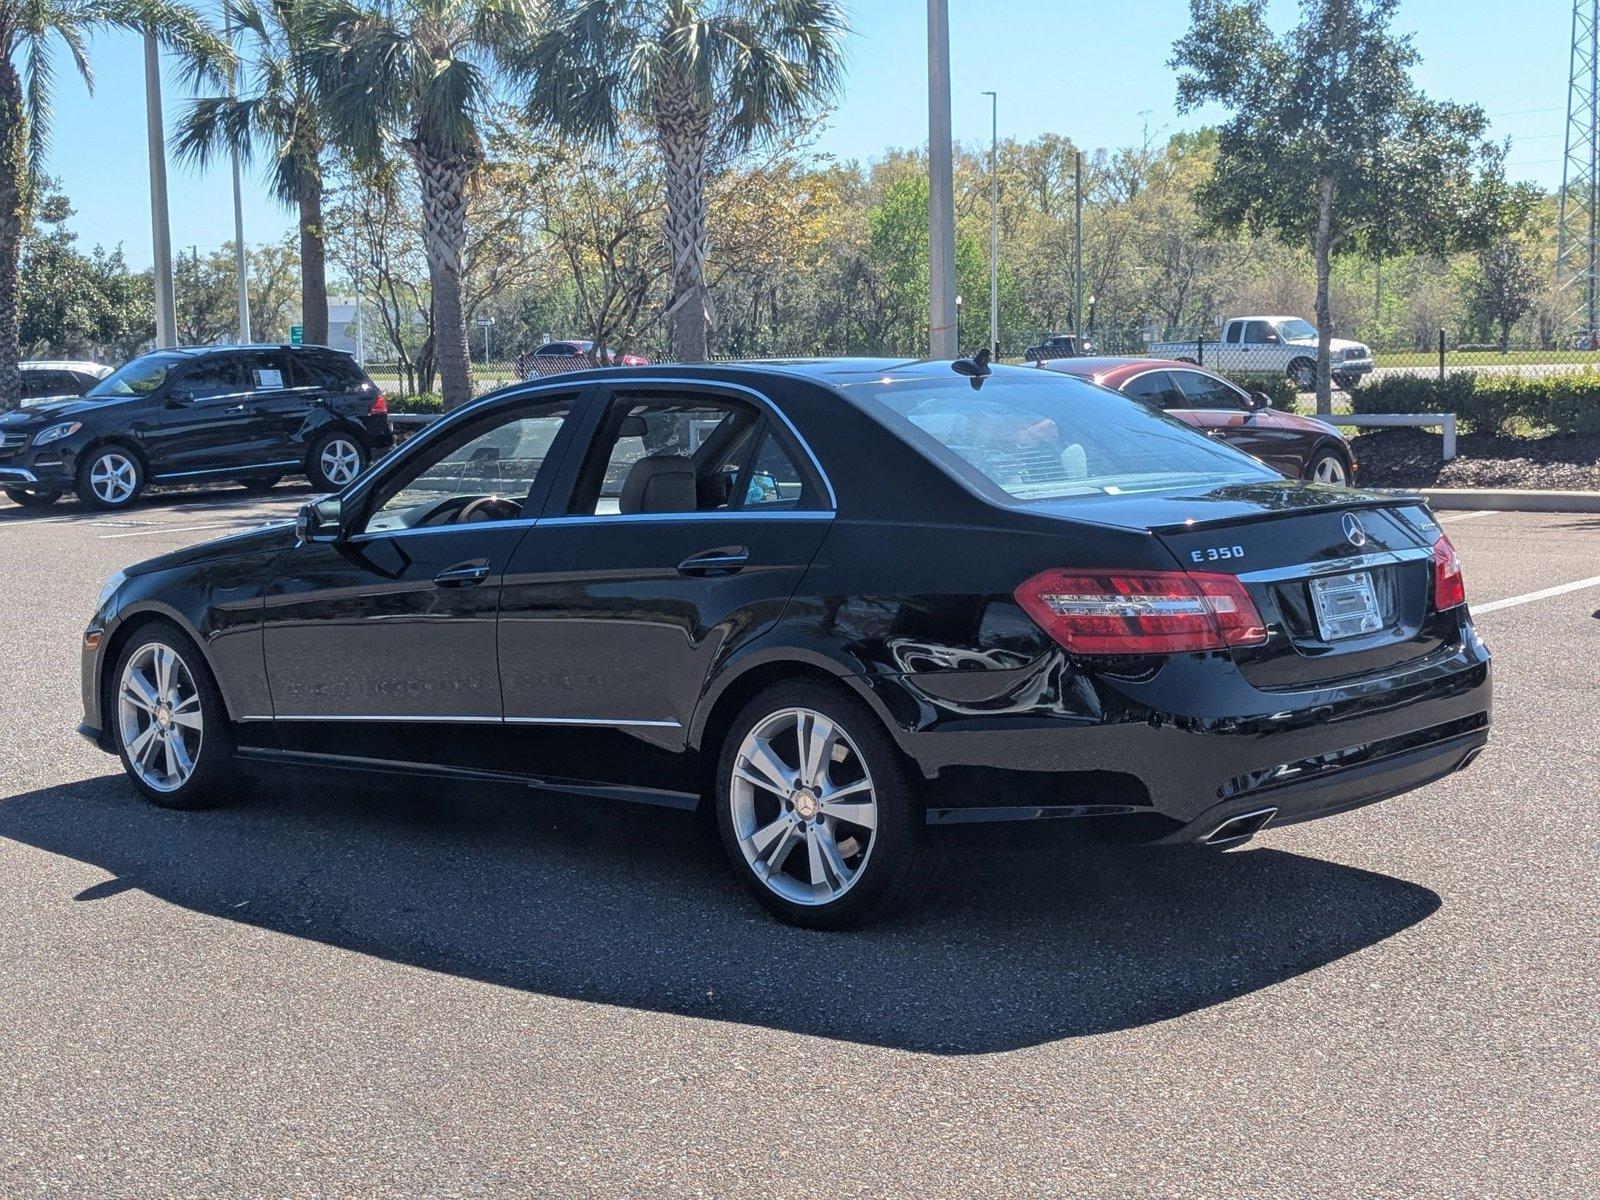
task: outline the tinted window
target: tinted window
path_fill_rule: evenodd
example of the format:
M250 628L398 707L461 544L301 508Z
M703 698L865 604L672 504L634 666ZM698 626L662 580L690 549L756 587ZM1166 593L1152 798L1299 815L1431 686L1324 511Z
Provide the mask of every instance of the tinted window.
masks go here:
M622 402L611 413L610 433L596 447L572 511L583 514L618 515L640 512L711 511L736 507L732 489L745 455L729 456L756 422L755 414L743 406L712 400L664 400L639 403Z
M244 373L244 385L247 391L278 391L294 386L285 356L278 352L263 351L246 353L241 356Z
M742 506L746 508L775 505L797 505L804 491L803 477L791 456L770 430L764 435L754 458L744 491Z
M170 374L187 361L186 356L167 353L154 353L132 360L96 384L88 393L94 397L125 397L149 395L162 385Z
M236 394L243 390L241 363L236 355L217 355L200 360L180 375L175 384L177 389L187 392L196 399Z
M1276 340L1276 336L1270 324L1264 321L1251 321L1245 326L1244 342L1255 344L1266 343L1270 340Z
M306 377L303 382L297 382L295 386L311 386L334 392L350 392L362 390L368 380L359 365L350 356L334 353L291 353L294 367L298 368Z
M1219 379L1191 371L1172 373L1193 408L1243 410L1249 409L1246 398L1232 386Z
M30 398L76 394L81 390L75 377L67 372L50 369L41 370L25 370L21 372L23 397Z
M569 343L549 343L537 349L534 353L541 356L573 356L579 351Z
M1122 394L1141 401L1154 408L1163 409L1183 408L1188 407L1182 395L1173 383L1170 375L1163 371L1153 371L1136 377L1121 387Z
M1069 377L1047 373L1006 372L974 391L967 380L957 376L850 385L848 391L914 444L961 475L976 474L1015 498L1026 500L1178 487L1198 482L1244 482L1278 477L1259 463L1146 406Z

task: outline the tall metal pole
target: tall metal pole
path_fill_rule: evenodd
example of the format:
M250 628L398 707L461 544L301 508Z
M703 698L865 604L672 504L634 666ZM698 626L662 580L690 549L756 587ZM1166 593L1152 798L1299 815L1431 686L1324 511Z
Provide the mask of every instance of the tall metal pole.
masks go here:
M1082 218L1083 204L1081 152L1075 151L1075 204L1074 227L1074 280L1075 288L1073 333L1081 340L1083 332Z
M949 50L948 0L928 0L929 170L930 302L929 341L931 358L952 360L958 356L958 329L955 296L955 246Z
M164 123L162 106L159 49L154 36L145 34L144 48L152 230L154 290L157 346L163 348L176 346L176 332L164 138Z
M987 91L983 93L991 98L991 149L989 166L991 219L990 242L990 319L989 346L991 354L998 358L999 354L998 287L998 182L997 159L997 92Z
M235 259L237 290L238 337L241 345L252 342L248 281L248 272L243 223L240 160L236 148L230 152L231 164L235 231ZM225 1L223 5L225 39L231 43L231 10ZM230 93L235 96L242 85L244 68L241 61Z
M1589 232L1588 239L1586 315L1587 344L1591 349L1596 345L1597 317L1597 271L1600 267L1600 198L1600 3L1590 11L1590 24L1589 149Z

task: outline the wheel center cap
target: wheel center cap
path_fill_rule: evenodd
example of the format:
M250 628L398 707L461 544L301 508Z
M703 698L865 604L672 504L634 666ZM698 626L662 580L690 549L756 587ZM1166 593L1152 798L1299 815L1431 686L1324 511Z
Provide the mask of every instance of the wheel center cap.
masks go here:
M162 703L157 706L155 712L155 719L158 725L164 730L171 727L172 721L172 713L169 705Z
M805 789L799 789L792 794L791 799L795 813L803 819L810 820L815 816L818 810L818 799L813 793Z

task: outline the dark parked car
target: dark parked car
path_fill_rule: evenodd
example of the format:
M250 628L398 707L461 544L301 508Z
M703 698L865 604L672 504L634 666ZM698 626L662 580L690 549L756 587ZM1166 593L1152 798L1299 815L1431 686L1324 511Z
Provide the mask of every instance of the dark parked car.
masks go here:
M1037 344L1027 347L1024 353L1024 360L1028 362L1040 362L1050 359L1076 357L1092 354L1094 350L1092 343L1086 339L1081 339L1072 334L1052 334Z
M19 363L22 380L22 399L24 404L41 398L78 396L83 394L112 371L111 367L87 361L55 361L33 360Z
M685 808L712 805L733 870L774 913L805 925L844 926L922 881L927 824L1060 818L1087 837L1223 844L1395 795L1466 767L1489 737L1490 659L1470 620L1456 553L1422 502L1293 482L1159 412L1066 376L1025 368L845 360L583 372L491 394L437 422L342 492L304 506L297 524L264 528L142 562L109 581L84 637L82 733L121 758L138 789L157 804L192 808L229 797L248 761L390 771L409 779L496 782Z
M49 505L70 488L88 508L117 509L133 504L147 484L235 479L257 487L270 487L286 474L305 474L319 489L336 490L355 478L376 453L394 444L385 397L348 354L320 347L252 346L162 350L135 359L92 386L82 398L40 402L0 416L0 486L13 501L30 506Z
M594 341L585 339L569 339L544 343L529 354L519 355L516 361L517 373L525 380L548 374L563 372L577 367L598 365ZM649 358L631 354L618 355L614 350L608 348L603 352L604 365L637 366L649 365Z
M1184 362L1141 358L1075 358L1040 362L1042 368L1085 378L1158 409L1264 461L1287 476L1342 486L1355 481L1356 461L1345 439L1335 427L1316 419L1274 409L1263 392L1248 393L1212 372Z

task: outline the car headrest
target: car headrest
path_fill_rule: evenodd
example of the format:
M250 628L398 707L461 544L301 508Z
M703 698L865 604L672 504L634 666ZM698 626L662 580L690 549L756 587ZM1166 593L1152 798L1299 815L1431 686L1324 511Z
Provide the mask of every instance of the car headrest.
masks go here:
M635 414L624 417L619 429L618 438L643 438L647 435L648 427L643 417Z
M643 457L633 465L624 481L619 500L620 514L692 512L698 507L693 463L685 457L671 455Z

